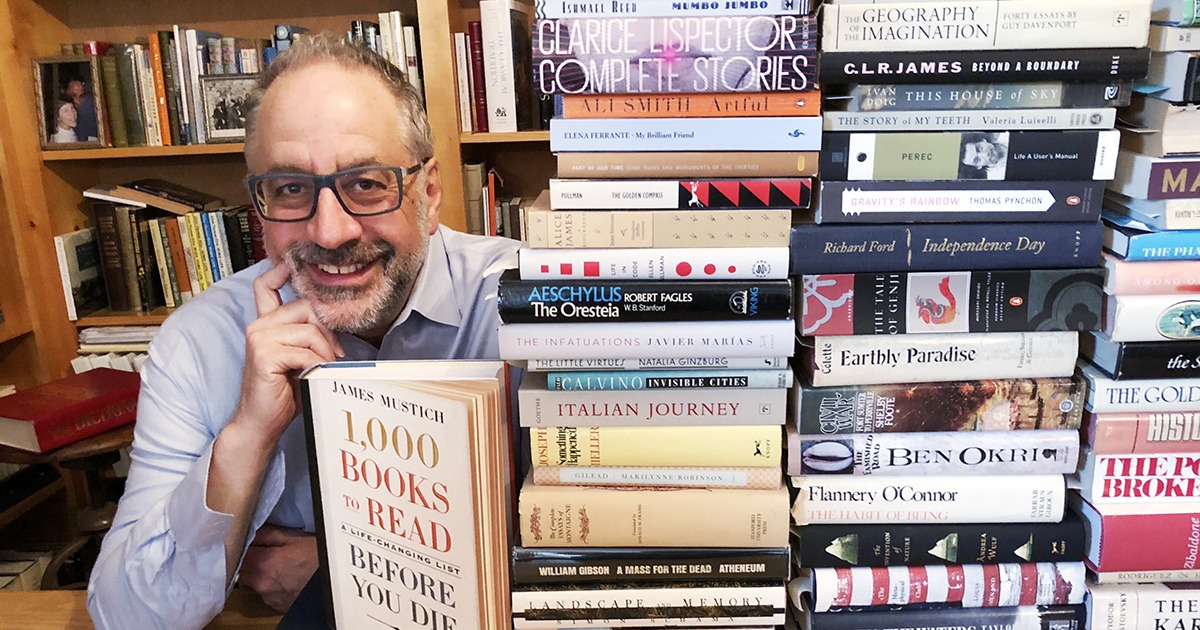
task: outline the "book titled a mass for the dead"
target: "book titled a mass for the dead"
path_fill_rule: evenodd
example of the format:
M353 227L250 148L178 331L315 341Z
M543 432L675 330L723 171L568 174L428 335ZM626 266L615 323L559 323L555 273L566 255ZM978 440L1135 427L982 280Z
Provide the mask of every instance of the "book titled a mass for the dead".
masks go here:
M511 482L511 437L506 419L503 363L486 361L383 361L334 363L315 367L304 374L301 381L321 564L317 579L322 583L329 627L338 629L395 628L501 628L510 622L508 564Z

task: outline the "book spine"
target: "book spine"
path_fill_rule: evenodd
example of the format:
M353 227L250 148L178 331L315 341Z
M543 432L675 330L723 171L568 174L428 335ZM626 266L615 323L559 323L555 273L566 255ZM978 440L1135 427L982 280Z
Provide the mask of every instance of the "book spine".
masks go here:
M1087 609L1082 605L1063 606L1028 606L969 609L961 608L922 609L918 611L902 610L872 611L857 612L851 615L839 612L809 614L811 630L962 630L966 628L1003 628L1007 630L1082 630L1087 627Z
M590 549L583 551L568 549L546 550L516 546L512 548L511 577L514 585L558 583L612 582L622 580L648 580L676 582L706 579L739 580L784 580L790 575L787 548L730 549L710 548L674 548L670 549L634 548Z
M792 272L800 274L917 270L1020 269L1085 267L1095 265L1100 257L1100 225L1095 222L1073 223L981 223L842 225L795 224L791 232Z
M199 213L193 211L180 218L185 220L194 260L201 291L206 290L214 281L212 270L209 259L205 236L200 222Z
M482 0L480 9L483 58L483 73L487 107L488 131L493 132L514 132L518 130L517 101L514 82L513 33L509 13L509 0Z
M972 110L955 110L951 112L936 110L865 112L828 111L823 113L824 132L855 132L888 129L898 131L958 131L1055 130L1112 130L1116 121L1116 109L1108 107L1102 108L1048 109Z
M805 348L812 371L812 384L819 387L857 384L861 385L893 382L900 372L907 383L956 380L1064 377L1072 374L1078 353L1078 333L1071 331L1047 331L1019 333L948 333L937 335L855 336L814 337L812 349Z
M222 222L222 229L225 237L230 266L230 275L248 267L250 263L247 258L247 250L243 246L243 238L242 225L238 214L219 213L216 218Z
M1153 4L1151 19L1157 22L1169 24L1182 27L1195 26L1200 18L1200 9L1193 0L1156 0Z
M964 564L1050 562L1083 562L1085 555L1087 538L1083 520L1069 511L1063 521L1056 523L995 523L973 524L949 523L903 524L806 525L793 540L793 548L800 566L812 568L823 567L874 567Z
M157 268L160 286L163 293L165 305L171 309L178 305L175 297L176 293L172 289L173 272L170 268L170 260L164 245L162 234L159 228L161 219L151 219L147 221L150 240L152 257Z
M904 168L901 159L887 168L887 177L868 181L822 181L815 219L820 224L851 223L895 223L899 221L915 223L1024 221L1065 222L1094 221L1099 218L1104 196L1104 183L1100 181L1006 181L967 179L955 181L888 181L895 177L919 177L916 171L901 172L895 167ZM959 171L956 157L953 164L940 164L943 173L928 172L929 177L951 176ZM849 150L856 155L867 155L855 149ZM932 170L939 170L939 165L931 163ZM831 164L831 170L837 170L839 166ZM858 173L853 177L864 177L865 173ZM923 153L931 159L934 153ZM893 134L898 137L910 134Z
M810 178L776 179L731 179L678 181L657 179L653 180L610 180L558 179L552 178L549 182L550 207L555 210L617 209L626 210L661 209L771 209L778 208L803 209L808 207L811 200L812 182Z
M812 612L826 612L833 608L894 606L944 602L956 604L964 608L1045 605L1082 604L1086 593L1086 570L1083 562L1020 563L869 567L816 568L812 570L813 592Z
M1200 452L1200 412L1175 412L1171 413L1117 413L1089 414L1085 415L1086 441L1094 454L1103 455L1154 453L1177 453Z
M135 45L130 44L121 44L113 47L117 57L117 68L119 77L120 99L120 109L125 115L125 129L131 146L147 145L145 121L141 106L137 66L137 58Z
M580 281L558 282L502 278L498 287L497 304L501 321L508 323L537 322L586 322L780 319L792 316L792 286L789 280L754 282L724 281L701 281L665 284L661 281Z
M556 620L567 623L577 623L579 618L573 609L587 609L586 618L591 625L625 621L640 617L653 626L673 625L685 620L710 618L728 624L730 619L768 618L766 623L783 623L787 606L787 592L783 584L768 586L675 586L655 588L622 588L619 599L614 599L612 589L512 590L512 602L515 627L526 628L541 627L536 625L520 625L527 615L538 621ZM629 605L635 601L642 605Z
M783 92L766 92L719 94L686 93L682 94L645 94L623 95L606 94L598 95L568 94L562 96L562 118L676 118L701 117L821 116L821 94L819 89L801 93Z
M109 392L97 399L90 401L86 409L77 407L68 409L69 413L63 414L51 421L34 423L38 441L38 445L42 452L47 452L68 444L132 423L136 415L136 387L132 391L127 387L122 390Z
M679 427L657 426L600 426L584 427L562 426L538 426L530 429L531 462L539 467L624 466L701 466L748 467L777 466L782 448L782 432L779 425L718 426Z
M794 353L795 327L792 320L733 321L690 322L685 328L674 322L637 322L608 324L602 327L586 324L543 323L533 324L501 324L499 330L500 354L507 360L579 358L609 358L620 359L668 356L678 358L721 357L763 357L790 356Z
M1091 630L1136 630L1152 628L1175 629L1186 629L1200 626L1200 590L1183 586L1175 588L1161 584L1100 584L1090 584L1090 622L1087 627Z
M551 152L593 152L602 151L625 152L724 151L819 151L821 147L821 116L804 117L710 118L612 119L551 119Z
M779 547L787 545L787 514L788 494L786 489L654 489L636 490L599 487L543 486L525 483L520 492L519 503L520 542L526 547ZM687 513L707 514L705 519L696 519L685 528L679 527L679 515ZM638 528L629 528L631 522L640 523Z
M1104 262L1106 273L1105 292L1111 295L1120 295L1185 294L1189 293L1200 294L1200 259L1183 261L1126 262L1111 256L1106 256Z
M529 280L579 279L650 280L682 280L700 277L713 279L736 280L752 279L771 280L787 278L789 254L788 247L696 248L667 249L663 248L557 249L521 247L518 263L521 278Z
M810 6L807 2L796 2L789 0L764 0L760 2L721 4L717 2L704 2L682 3L671 0L644 0L635 4L613 6L602 4L580 6L577 14L572 6L569 10L559 2L551 0L537 0L535 4L536 17L542 19L553 19L579 17L604 18L648 17L678 17L689 18L702 17L718 14L725 16L751 16L806 15Z
M208 219L208 213L202 212L196 212L196 222L199 227L200 238L206 251L207 261L209 268L209 273L213 284L222 278L221 266L214 233L213 234L212 226Z
M688 19L688 26L711 37L689 36L671 49L687 56L696 70L683 71L663 62L659 53L642 51L645 46L662 49L666 42L656 42L653 33L669 33L678 18L645 17L537 19L533 33L533 82L542 93L585 94L771 92L802 92L813 87L816 62L816 19L812 16L782 15L732 19L710 15ZM580 38L591 32L605 32L612 41L625 43L629 50L591 60L592 53L579 44ZM634 67L640 70L631 73L625 69Z
M1044 42L1033 50L1015 50L1011 47L950 51L959 47L952 46L941 51L918 49L896 50L883 57L874 52L856 52L823 50L818 68L818 81L824 84L852 83L867 84L920 84L941 83L1062 81L1091 82L1105 82L1140 79L1145 76L1150 64L1150 50L1140 46L1095 48L1045 49Z
M125 281L124 262L116 206L109 202L92 202L101 262L109 308L117 312L132 310L128 290Z
M833 436L795 433L789 426L787 474L795 476L815 474L895 475L1014 474L1074 473L1079 457L1079 435L1073 430L947 432L844 434Z
M1200 512L1196 512L1195 503L1181 502L1165 506L1161 503L1133 504L1125 506L1137 510L1123 510L1111 505L1101 505L1099 509L1089 501L1073 496L1071 500L1072 506L1086 523L1089 533L1086 560L1094 571L1106 573L1168 571L1190 571L1200 574L1196 560L1200 552ZM1154 540L1154 545L1143 544L1147 540Z
M148 37L148 43L155 99L160 132L160 139L163 146L173 146L172 130L167 103L169 98L166 83L166 73L164 73L164 63L167 59L163 50L161 37L162 31Z
M1094 368L1086 366L1081 371L1088 382L1088 409L1094 413L1123 412L1182 412L1193 411L1200 407L1200 378L1178 378L1167 380L1146 379L1132 380L1117 380L1109 378Z
M465 33L457 32L452 34L455 52L457 98L459 107L460 132L469 133L473 132L472 113L473 95L470 88L470 73L469 50Z
M1159 53L1152 56L1146 78L1147 83L1158 87L1154 97L1177 103L1195 103L1200 97L1200 69L1197 65L1200 60L1200 56L1194 51L1182 51L1180 52Z
M1200 581L1200 570L1191 569L1185 570L1143 571L1097 571L1093 569L1090 574L1094 584L1130 584L1160 582L1168 582L1172 583L1181 582L1192 583Z
M1014 332L1088 329L1099 325L1103 296L1100 288L1104 272L1094 267L1062 270L988 270L934 273L899 272L895 273L819 274L802 276L801 333L805 335L882 335L957 332Z
M604 391L662 389L722 388L749 389L784 389L792 387L794 374L790 369L774 370L699 370L690 369L673 371L645 370L633 375L625 371L590 371L548 372L546 380L549 388L559 390L600 390Z
M77 321L78 317L75 304L74 293L72 289L72 283L70 275L70 265L65 243L62 235L57 235L54 239L55 250L60 274L60 279L64 293L66 310L70 321Z
M185 260L193 297L197 295L203 290L202 279L193 249L193 242L188 220L186 216L178 216L171 219L180 233L180 239L183 249Z
M1156 230L1179 230L1200 231L1200 199L1177 199L1152 201L1130 198L1111 192L1106 195L1107 210L1113 213L1127 216Z
M610 152L591 153L565 152L557 154L557 177L562 178L589 178L628 179L655 177L672 178L705 177L806 177L817 175L819 152L687 152L683 153L633 152L614 153Z
M1200 495L1200 453L1185 453L1140 454L1122 455L1097 455L1089 453L1081 466L1078 474L1081 496L1092 504L1102 507L1107 504L1130 503L1194 503Z
M1150 8L1148 3L1123 0L1101 0L1091 3L1085 12L1069 0L1042 1L1036 0L982 0L954 2L933 12L920 2L889 3L886 12L868 4L831 5L824 10L822 34L822 50L832 52L855 51L918 51L930 49L957 50L1086 48L1102 41L1113 47L1143 47L1147 44ZM1029 19L1040 12L1060 12L1072 19L1042 20ZM919 10L928 12L925 20L916 25L903 17Z
M777 466L748 468L704 466L688 467L666 466L594 466L550 467L532 466L531 477L533 483L540 485L600 486L633 488L652 487L729 488L752 488L769 489L781 487L781 475Z
M1176 260L1189 260L1200 256L1200 245L1195 244L1195 238L1200 231L1158 231L1127 235L1118 241L1113 227L1105 224L1105 247L1121 256L1125 261Z
M141 311L145 309L145 304L139 281L144 275L144 267L139 274L140 258L140 248L134 248L137 244L137 231L135 219L136 215L134 209L124 206L117 206L116 215L116 225L118 233L124 279L124 283L129 300L130 310Z
M1144 154L1130 151L1120 151L1117 160L1116 178L1110 186L1116 191L1131 197L1152 200L1175 199L1191 199L1197 197L1197 192L1193 185L1200 176L1200 159L1187 157L1158 158Z
M422 75L419 60L417 34L416 27L409 25L403 25L401 29L404 35L404 55L406 74L406 78L418 91L422 91Z
M129 141L124 110L121 98L121 91L118 66L118 59L115 52L100 57L101 77L103 85L103 97L112 144L116 147L129 147Z
M1090 360L1109 376L1117 380L1136 379L1200 378L1200 341L1114 342L1095 335L1087 335L1081 338L1081 356Z
M185 302L191 299L195 293L190 269L192 265L188 264L187 255L178 223L178 217L169 217L162 220L167 236L167 244L170 250L181 302Z
M1052 199L1041 199L1026 209L1046 212L1049 200L1062 204L1066 197L1064 190L1069 185L1076 187L1070 194L1083 195L1078 187L1082 186L1095 205L1100 203L1103 187L1072 180L1109 180L1114 177L1120 133L1110 129L1101 131L1003 131L992 133L940 131L903 133L866 133L834 132L824 134L820 169L823 180L848 180L870 184L862 180L967 180L955 183L954 189L1002 191L1021 188L1007 182L1039 182L1034 188L1058 189ZM964 164L964 155L977 149L986 151L990 165L985 170ZM905 186L885 187L907 191L946 189L948 185L938 182L907 182ZM902 209L907 212L920 212L925 204L917 202ZM986 211L988 205L978 208L965 198L962 202L969 210ZM939 120L962 116L959 112L938 115ZM990 205L1012 205L1014 200L1006 199ZM1099 218L1099 208L1087 212L1090 218ZM822 194L822 203L835 201ZM901 114L887 113L894 120ZM996 114L984 114L997 119Z
M920 111L935 111L954 110L958 111L1051 108L1107 108L1128 106L1132 97L1129 81L1074 82L1060 81L1035 81L1011 83L1002 78L1003 82L909 84L901 83L867 84L857 83L846 86L841 94L827 97L827 115L833 109L849 112ZM850 53L858 57L869 56L873 62L879 58L875 53ZM840 57L839 53L831 53L822 58ZM963 53L932 53L937 54L958 55ZM1042 51L1052 53L1062 51Z
M224 217L221 212L206 212L204 217L212 233L214 247L217 253L218 263L221 279L234 274L230 252L230 241L225 226Z
M524 216L524 236L530 247L554 249L711 247L716 248L781 247L788 244L792 213L790 209L728 210L548 210L526 207L522 209Z
M471 82L473 94L474 120L474 132L479 133L485 133L489 131L488 120L488 110L486 96L486 84L484 76L484 66L485 60L482 27L480 21L470 21L468 25L467 35L468 39L470 56Z
M800 434L829 435L852 433L917 433L929 431L998 431L1048 429L1078 429L1082 422L1082 412L1086 399L1086 388L1080 378L1053 378L964 381L865 385L857 384L835 387L810 387L803 383L796 390L793 413Z
M785 421L787 391L782 389L762 390L713 389L602 391L564 391L529 388L530 381L544 383L543 373L528 373L518 393L518 401L521 414L521 426L664 426L766 424L782 425Z
M1192 28L1180 26L1159 24L1151 24L1149 35L1149 47L1152 51L1163 52L1189 51L1200 50L1200 34ZM1188 2L1181 0L1180 4L1188 4Z
M637 370L687 369L717 370L722 369L779 369L788 367L788 360L783 357L760 358L756 357L742 358L720 357L690 358L665 357L600 359L578 358L546 359L534 359L526 362L526 370L548 372L558 370L620 370L624 371Z
M148 47L140 44L135 46L138 64L139 96L146 127L147 138L149 146L163 146L153 74L152 62Z
M1113 342L1154 342L1168 340L1187 340L1196 338L1200 327L1200 293L1137 295L1109 295L1103 310L1103 329Z

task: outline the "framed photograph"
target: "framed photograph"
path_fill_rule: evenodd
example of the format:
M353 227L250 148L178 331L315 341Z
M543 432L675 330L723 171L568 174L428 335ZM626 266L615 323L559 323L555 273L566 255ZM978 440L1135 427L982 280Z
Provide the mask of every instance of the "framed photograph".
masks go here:
M34 76L37 95L39 122L43 149L69 149L108 146L103 101L100 97L100 75L98 57L79 55L34 59Z
M245 99L258 81L259 74L233 74L231 75L212 75L200 77L202 100L204 106L206 131L209 142L236 142L243 141L245 137Z

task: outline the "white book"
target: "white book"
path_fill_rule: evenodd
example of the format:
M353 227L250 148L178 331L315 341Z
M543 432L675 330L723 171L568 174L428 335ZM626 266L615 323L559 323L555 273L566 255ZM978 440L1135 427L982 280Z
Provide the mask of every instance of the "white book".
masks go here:
M721 388L633 390L602 391L598 390L551 390L546 388L547 376L542 372L526 372L518 392L521 426L636 426L747 425L782 424L786 421L788 389L743 389Z
M54 236L55 248L68 317L70 321L77 321L81 310L85 313L107 306L105 289L95 227Z
M1096 130L1114 129L1116 120L1116 108L1078 108L1039 109L891 111L861 112L823 111L824 131L977 131L1000 130Z
M403 70L407 76L407 60L405 42L405 36L403 30L403 15L398 11L391 11L389 21L395 48L395 57L392 61L393 65Z
M1200 230L1200 198L1184 199L1160 199L1154 200L1129 197L1113 191L1108 191L1105 196L1105 207L1113 212L1131 217L1159 230Z
M520 277L524 279L640 279L644 280L733 279L786 279L790 260L788 247L702 248L659 248L549 249L533 248L523 244L518 255Z
M1160 157L1123 149L1118 152L1114 178L1108 185L1109 189L1131 198L1148 199L1159 199L1165 196L1176 197L1183 195L1190 195L1200 199L1200 156L1182 157ZM1156 189L1152 191L1152 181Z
M180 88L189 91L190 114L195 137L198 143L205 143L208 139L205 121L206 117L199 77L205 74L205 57L208 39L222 37L219 33L194 29L185 29L185 48L182 52L188 57L186 82Z
M720 369L782 369L788 367L788 359L784 357L748 357L742 358L720 357L692 358L662 357L636 359L632 358L598 359L573 358L555 359L535 359L524 362L525 369L536 372L600 370L617 370L632 371L636 370L691 369L709 370Z
M464 133L474 132L471 116L472 100L473 96L470 90L469 51L466 39L466 34L462 32L455 32L453 36L455 51L457 95L459 108L460 131Z
M224 221L224 214L218 211L206 213L206 215L212 228L214 244L218 255L218 263L222 279L233 274L232 263L229 251L230 243Z
M818 475L791 478L792 487L798 490L792 509L793 521L799 525L823 523L978 523L1001 522L1059 522L1063 518L1067 492L1063 474L1047 475L952 475L876 477L872 476Z
M526 8L515 0L480 0L479 7L484 56L485 95L487 103L489 132L515 132L519 129L517 105L518 101L516 91L518 87L514 81L515 71L513 50L514 42L514 21L523 20L526 24L530 19ZM524 17L513 17L514 12Z
M812 370L812 385L819 387L839 385L933 382L964 380L1056 377L1069 376L1073 373L1078 351L1078 333L1074 331L1043 331L1014 333L976 333L906 334L887 336L836 336L812 337L812 347L806 350Z
M135 44L134 48L137 64L137 71L136 75L139 82L139 91L147 141L147 146L163 146L161 125L157 103L157 99L149 50L140 44Z
M1142 295L1108 295L1102 315L1103 329L1113 342L1141 342L1200 339L1200 293L1165 293Z
M85 355L75 357L70 361L73 373L78 374L88 371L93 368L92 367L89 357Z
M408 80L418 91L422 91L422 81L417 44L417 35L415 27L410 25L405 25L402 29L404 36L404 50Z
M1153 412L1185 412L1200 409L1200 378L1152 379L1128 379L1116 380L1109 377L1093 365L1081 363L1080 372L1088 383L1088 397L1087 408L1094 413L1128 412L1132 413Z
M1148 44L1152 51L1163 52L1190 51L1200 50L1200 29L1195 28L1161 24L1151 24ZM1183 4L1192 0L1175 0L1175 4Z
M386 60L400 68L404 67L395 63L399 58L397 54L396 44L391 23L391 12L377 12L377 20L379 27L380 53Z
M754 16L803 15L808 13L811 5L807 0L764 0L729 2L710 1L640 0L636 2L598 3L578 3L567 0L536 0L535 7L538 19L588 18L679 17L683 18L713 15L730 16Z
M1180 583L1192 583L1200 581L1200 569L1183 569L1179 570L1143 571L1088 571L1094 583L1090 588L1095 589L1095 584L1122 585L1129 587L1140 587L1153 582ZM1131 625L1103 626L1088 625L1088 629L1121 628L1136 629L1157 627L1152 624L1148 626L1139 625L1135 623ZM1172 628L1191 628L1194 621L1200 621L1200 614L1192 613L1190 617L1187 613L1183 613L1183 619L1189 619L1189 625L1182 626L1174 625L1165 627ZM1187 584L1169 584L1173 586L1187 587Z
M195 142L194 130L191 123L192 118L191 111L192 96L190 92L188 78L189 74L188 57L185 53L186 47L186 29L175 23L172 27L173 35L172 44L175 50L175 56L177 60L172 69L175 73L175 81L179 97L178 108L178 115L182 132L182 144L189 144Z
M1187 629L1200 625L1200 612L1195 603L1200 600L1200 588L1195 584L1150 583L1106 584L1089 585L1088 628L1092 630L1112 630ZM1189 581L1195 581L1200 575L1200 571L1187 571L1194 576Z
M169 309L178 306L171 285L171 275L167 262L167 256L169 256L169 250L164 248L162 237L157 224L163 219L149 219L148 224L148 234L150 238L154 261L157 269L165 304Z
M512 590L514 628L555 630L564 626L575 626L583 621L572 615L570 609L583 606L582 602L593 602L588 607L595 611L585 622L589 628L606 627L677 627L681 624L706 626L755 623L769 628L784 623L787 609L787 591L782 583L770 586L675 586L622 588L616 598L612 589L563 588L559 590ZM632 619L627 614L629 608L666 609L672 608L695 609L677 618L659 617ZM739 605L744 608L763 607L770 610L762 614L726 614L721 607ZM561 620L541 618L526 619L527 613L563 610ZM714 614L709 617L704 608L710 608Z
M1174 52L1158 52L1152 53L1147 75L1143 81L1148 85L1162 87L1166 90L1154 91L1153 97L1172 102L1191 102L1194 97L1193 90L1195 89L1190 79L1192 73L1188 71L1199 60L1200 52L1188 51L1178 51Z
M861 52L1069 48L1112 47L1141 47L1147 44L1150 16L1149 0L1096 0L1083 4L1073 0L962 0L931 3L918 1L889 3L882 9L871 4L837 3L824 5L822 48L823 52ZM1050 18L1059 13L1064 18Z
M546 359L579 357L600 358L630 358L663 356L686 357L742 357L791 356L794 350L795 334L793 320L664 322L501 324L499 328L500 356L506 360Z

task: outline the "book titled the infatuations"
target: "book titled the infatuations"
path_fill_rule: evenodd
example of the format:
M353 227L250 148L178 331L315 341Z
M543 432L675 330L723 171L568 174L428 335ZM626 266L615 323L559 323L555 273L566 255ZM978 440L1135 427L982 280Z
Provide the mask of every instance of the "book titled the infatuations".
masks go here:
M307 371L301 381L319 546L328 623L331 628L500 628L509 623L508 554L511 517L511 437L505 415L504 364L486 361L383 361L326 364Z

